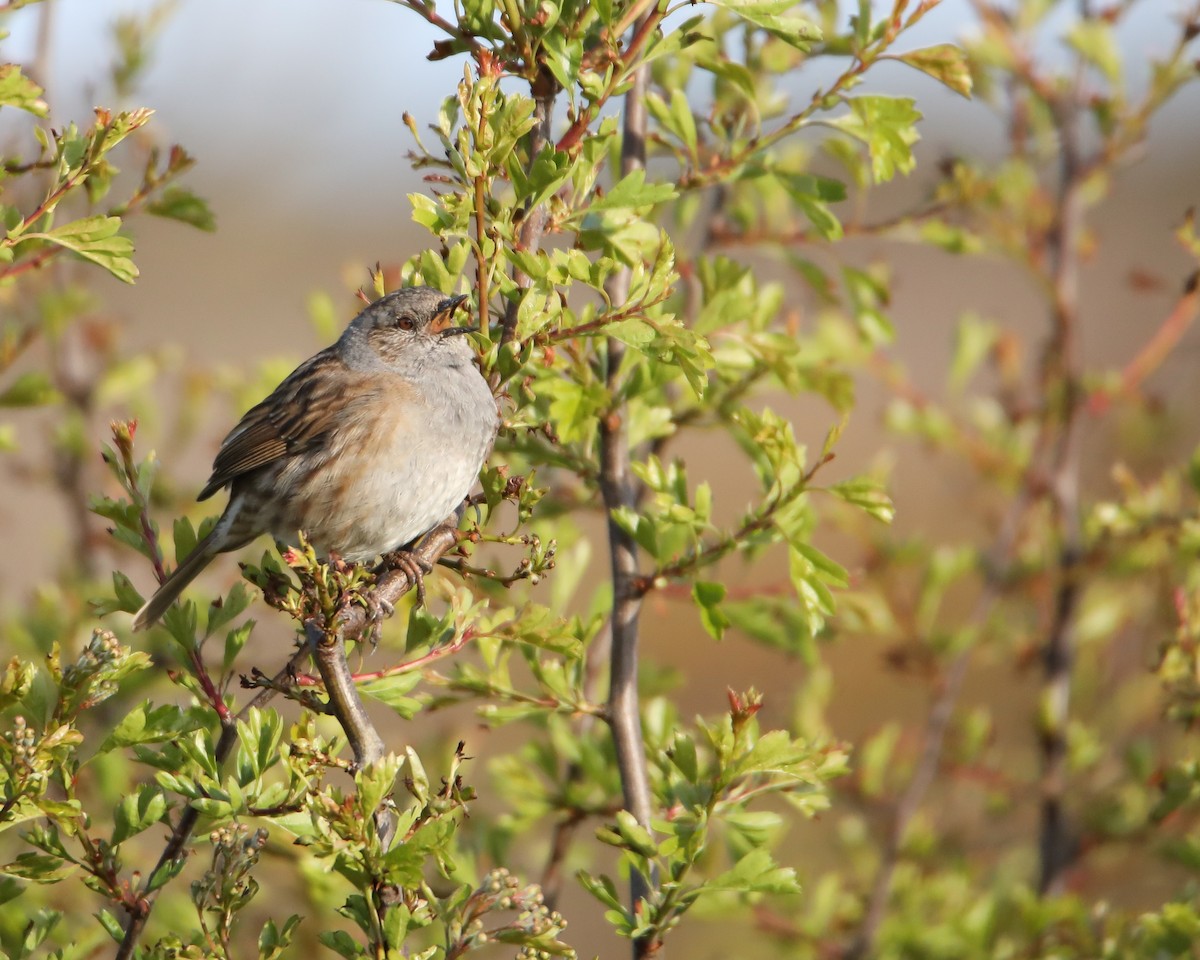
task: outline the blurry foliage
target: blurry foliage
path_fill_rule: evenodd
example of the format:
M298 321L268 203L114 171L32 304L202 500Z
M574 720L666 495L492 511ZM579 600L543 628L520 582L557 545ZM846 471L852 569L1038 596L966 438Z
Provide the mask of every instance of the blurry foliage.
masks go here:
M484 723L521 725L522 745L476 759L459 747L414 751L407 722L382 761L358 770L302 650L272 678L247 662L254 592L241 582L209 603L185 602L133 646L124 620L143 600L126 572L97 581L104 554L84 504L108 525L120 564L146 563L159 578L205 531L183 514L192 492L136 451L134 413L152 410L158 358L123 355L88 283L95 271L136 278L126 219L149 212L211 230L208 207L176 181L191 159L148 145L148 110L98 111L90 127L15 126L32 146L4 156L0 445L15 466L18 417L42 416L41 458L74 518L76 540L60 577L2 623L9 661L0 675L0 948L8 957L119 954L157 957L297 955L320 944L338 956L458 957L497 942L521 958L573 955L557 905L568 869L640 957L652 955L681 921L739 923L738 956L1153 957L1193 955L1200 936L1200 770L1193 745L1200 693L1199 459L1149 469L1118 448L1106 477L1087 476L1078 447L1084 425L1136 418L1149 430L1165 418L1145 387L1196 315L1195 276L1123 370L1085 368L1078 342L1093 321L1078 293L1098 241L1088 225L1163 104L1194 76L1200 10L1182 14L1140 93L1126 84L1118 35L1132 3L1051 19L1059 3L975 4L979 25L968 44L910 48L904 33L936 4L897 2L891 10L741 0L668 8L647 2L467 2L450 13L422 0L396 0L440 33L430 58L462 58L464 77L411 155L428 188L411 197L414 219L432 233L431 249L372 276L373 293L412 282L475 295L480 359L500 398L506 426L426 609L406 604L384 628L375 670L357 675L363 694L407 721L452 704L473 703ZM682 718L666 678L645 667L642 727L653 816L648 826L625 809L602 694L614 585L592 576L594 519L634 543L640 562L630 590L680 602L712 638L782 649L805 665L791 729L763 729L758 694L732 692L722 715ZM1007 261L1043 299L1044 340L1029 345L1001 317L962 316L942 394L918 385L896 357L887 261L852 265L835 244L862 234ZM861 377L887 387L887 424L903 454L970 474L980 515L958 536L891 532L885 471L823 483ZM994 109L1010 138L1003 157L951 157L922 205L884 222L867 218L874 190L914 168L919 110L910 96L864 92L871 70L890 58ZM885 643L898 680L929 689L930 717L921 730L890 722L852 750L831 735L824 709L837 695L822 646L866 637ZM272 608L327 620L374 589L371 571L322 564L303 545L244 568ZM964 702L964 677L978 658L1039 674L1025 763L1006 765L987 706ZM1160 857L1180 880L1170 899L1132 915L1070 890L1098 861L1144 871ZM758 482L757 497L737 513L674 450L681 436L724 431ZM823 874L781 863L780 844L796 817L818 817L840 856ZM133 97L160 12L116 25L115 96ZM629 502L604 514L600 447L619 421L630 453ZM0 106L47 120L46 95L18 65L0 66ZM642 103L647 113L647 169L622 169L619 112ZM767 403L783 393L821 398L828 423L797 429ZM99 417L116 417L101 479L90 473ZM283 368L228 386L236 404L254 402ZM1123 673L1105 665L1131 643L1153 669ZM760 251L787 266L786 283L759 280ZM819 89L801 68L821 57L836 64ZM208 413L188 382L180 425ZM1180 246L1200 261L1200 243L1181 209ZM646 898L633 908L615 878L633 876ZM334 308L314 298L314 323L336 329ZM649 67L647 90L624 102L639 64ZM946 815L960 805L987 810L974 824ZM749 587L730 585L733 558L747 565ZM837 532L836 560L813 542ZM1037 54L1055 36L1067 54Z

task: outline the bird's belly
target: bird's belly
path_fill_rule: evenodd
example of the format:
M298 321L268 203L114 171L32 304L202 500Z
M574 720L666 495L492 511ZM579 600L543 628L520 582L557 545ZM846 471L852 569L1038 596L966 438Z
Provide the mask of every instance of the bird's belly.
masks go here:
M331 458L308 476L305 495L293 499L281 528L272 528L276 538L294 542L298 528L304 530L320 556L333 552L351 562L362 562L403 546L432 529L459 505L475 481L486 447L443 435L418 437L401 423L384 435L377 429L361 450L343 450L341 456Z

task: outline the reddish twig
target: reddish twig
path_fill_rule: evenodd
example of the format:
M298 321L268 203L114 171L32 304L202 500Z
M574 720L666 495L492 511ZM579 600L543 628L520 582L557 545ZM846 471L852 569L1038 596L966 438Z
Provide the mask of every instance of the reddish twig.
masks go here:
M549 70L541 69L531 87L535 105L535 124L529 135L528 150L528 161L531 168L539 155L550 141L554 106L558 91L558 84ZM518 233L518 245L521 250L530 253L537 253L546 227L547 213L544 203L533 207L525 206ZM520 302L519 298L513 297L506 306L500 341L501 347L515 339ZM526 288L531 280L518 268L513 266L513 277L519 288Z
M658 0L644 0L640 7L653 7L641 19L624 51L612 68L610 79L599 99L584 108L563 136L559 139L556 149L561 152L570 152L576 147L590 128L600 111L617 89L628 80L632 71L635 76L634 85L638 83L636 74L643 69L639 64L640 57L648 40L665 16L666 4L658 5ZM645 124L639 134L639 148L644 156ZM626 96L626 109L630 102L631 90ZM627 135L629 127L627 122L625 127Z
M1121 377L1120 392L1127 397L1136 393L1143 383L1168 357L1194 322L1200 309L1200 271L1192 274L1186 281L1182 295L1178 298L1170 312L1148 340L1122 371ZM1089 412L1100 413L1107 407L1109 395L1098 392L1089 399Z

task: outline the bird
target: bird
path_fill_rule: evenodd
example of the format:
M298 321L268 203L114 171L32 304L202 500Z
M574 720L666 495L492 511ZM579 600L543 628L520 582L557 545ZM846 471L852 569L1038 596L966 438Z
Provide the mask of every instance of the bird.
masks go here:
M452 326L454 314L467 297L447 295L429 287L415 286L394 290L371 303L351 321L337 341L302 363L265 399L249 410L222 441L208 481L196 498L202 502L227 486L231 497L217 522L134 616L134 631L153 625L216 555L241 548L266 532L281 541L294 543L302 530L320 557L332 554L358 564L409 546L451 514L468 494L492 448L499 426L499 410L491 389L479 369L464 326Z

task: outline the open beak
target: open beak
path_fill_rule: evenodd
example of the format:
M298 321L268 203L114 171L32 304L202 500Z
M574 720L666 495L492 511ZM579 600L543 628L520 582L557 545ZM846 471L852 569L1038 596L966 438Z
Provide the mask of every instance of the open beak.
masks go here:
M469 299L466 295L459 295L445 300L438 305L437 311L430 324L430 330L441 337L445 337L468 333L473 328L465 326L451 326L454 314L459 306Z

